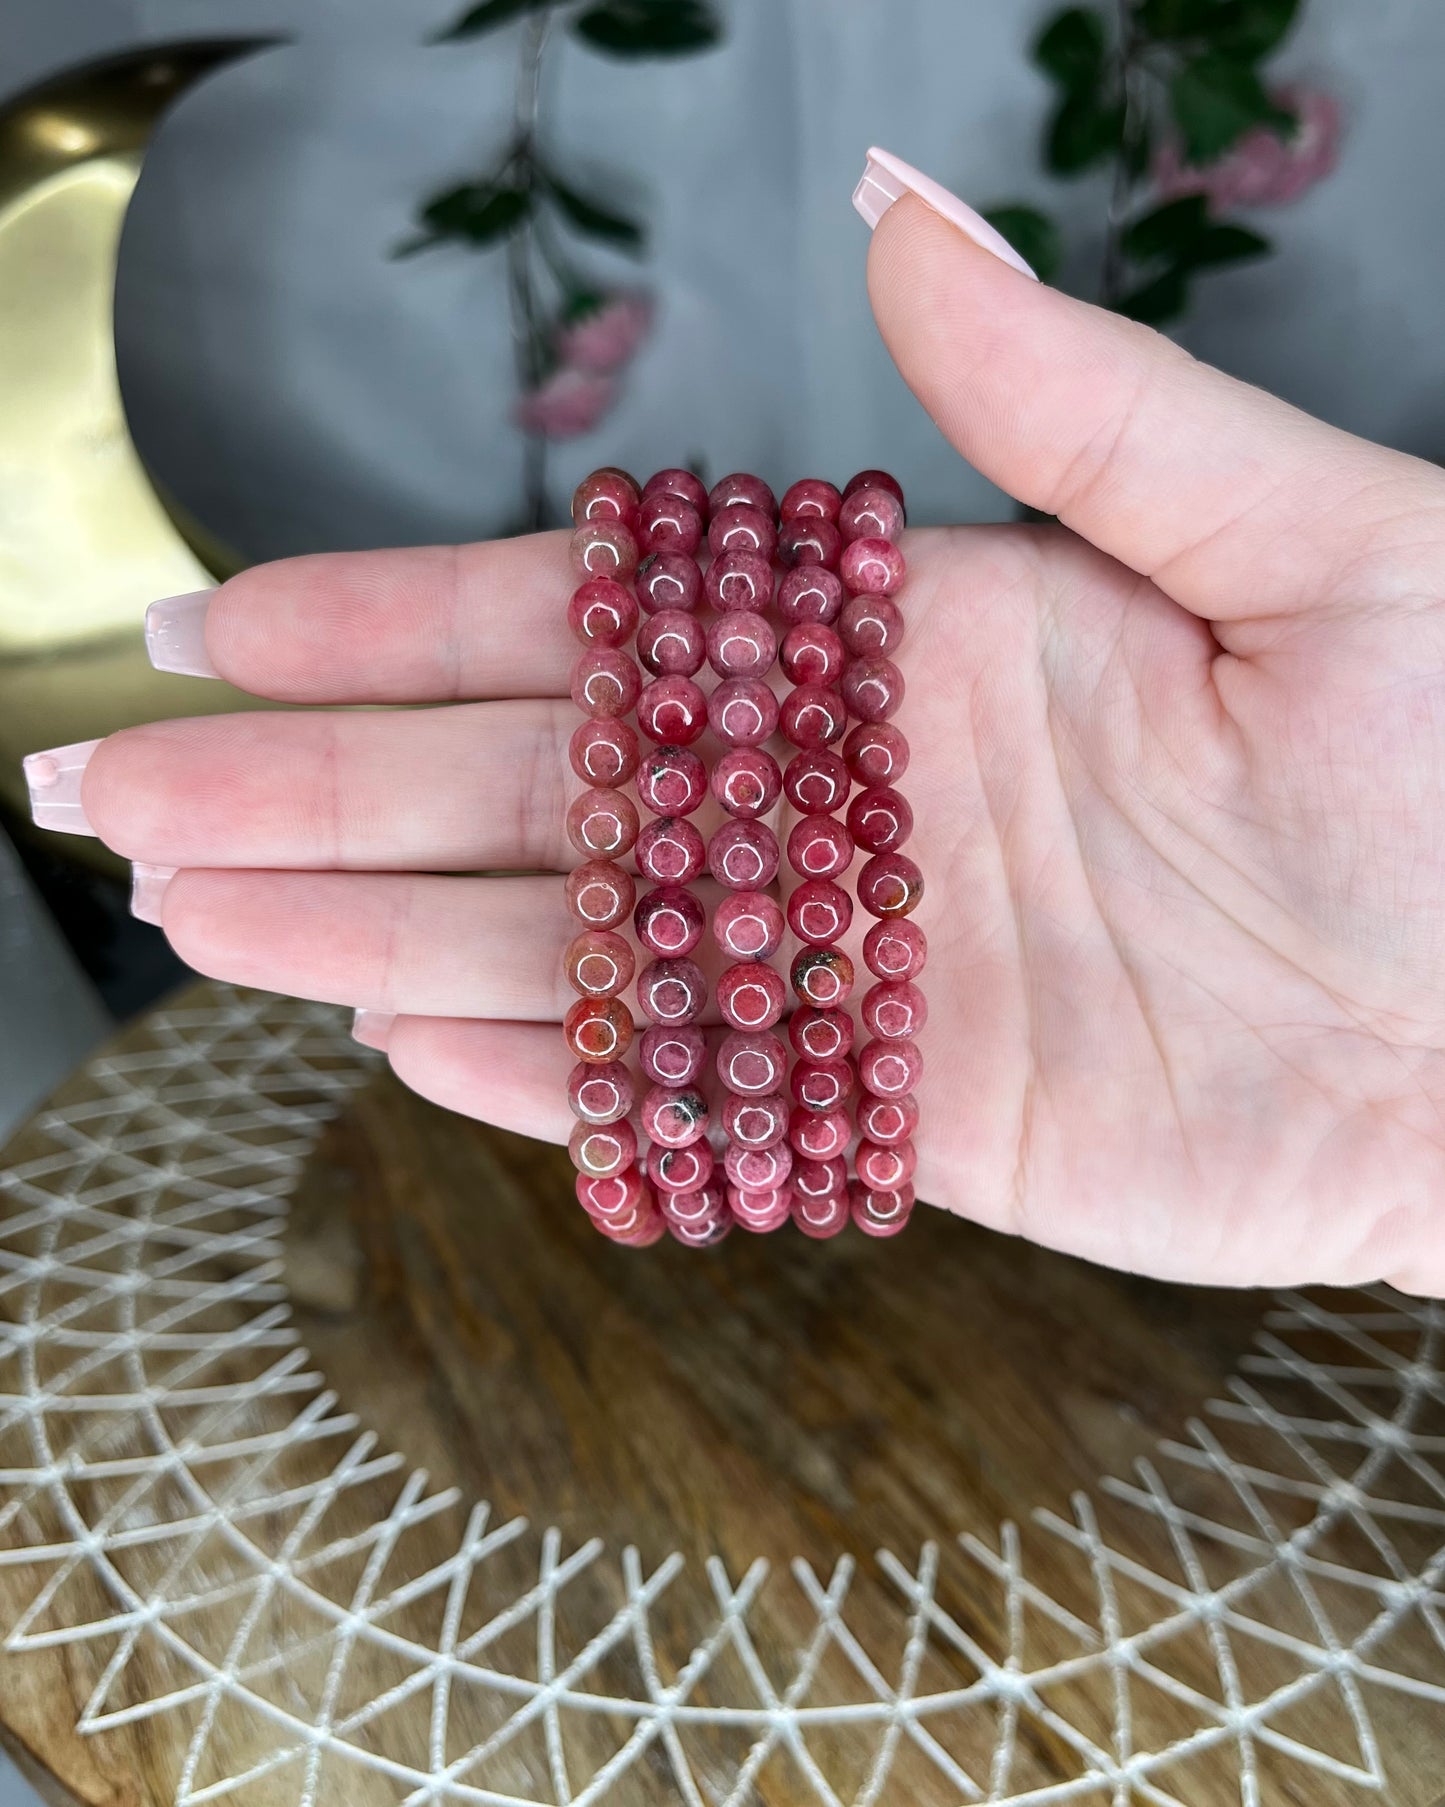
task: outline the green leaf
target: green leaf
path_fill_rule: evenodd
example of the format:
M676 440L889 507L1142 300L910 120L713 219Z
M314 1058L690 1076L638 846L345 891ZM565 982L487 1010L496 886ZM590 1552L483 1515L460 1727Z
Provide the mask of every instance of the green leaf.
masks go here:
M1197 166L1215 162L1249 130L1262 124L1280 132L1292 128L1294 118L1271 99L1256 71L1247 64L1210 50L1182 65L1173 79L1170 94L1174 118L1183 138L1187 161Z
M997 207L985 212L984 217L1027 261L1042 281L1049 281L1056 274L1062 260L1061 236L1056 222L1038 209L1024 205L1011 204Z
M1122 234L1121 246L1126 256L1137 262L1145 262L1164 257L1175 257L1209 228L1208 201L1204 195L1192 195L1158 206L1131 223Z
M549 173L545 178L548 190L560 209L575 229L588 236L608 242L632 254L640 254L644 247L645 235L642 227L632 220L608 209L580 194Z
M1146 33L1159 40L1172 41L1209 35L1211 23L1217 19L1220 11L1219 0L1143 0L1137 10L1138 22Z
M1273 248L1271 241L1254 231L1233 224L1219 224L1210 226L1194 240L1185 253L1185 261L1192 270L1250 260L1269 254Z
M1035 63L1070 93L1096 88L1104 66L1107 44L1107 33L1102 14L1091 8L1075 6L1061 11L1052 18L1036 41L1032 53Z
M528 12L535 11L553 3L553 0L482 0L481 4L475 5L461 15L452 25L436 35L431 41L437 43L468 39L500 27Z
M486 183L470 183L460 185L435 197L422 209L421 222L433 239L459 238L476 247L486 246L510 232L530 213L532 202L528 191Z
M600 0L600 4L588 7L573 23L574 32L595 48L615 56L632 58L689 54L711 48L722 39L722 27L708 0Z
M1219 48L1248 59L1256 60L1273 52L1292 28L1300 12L1301 0L1229 0L1219 8L1220 18L1211 39Z
M1115 304L1115 311L1146 324L1157 326L1178 318L1187 310L1189 289L1187 274L1178 268L1169 270L1133 291Z
M1053 173L1064 175L1075 174L1113 153L1121 143L1124 121L1124 110L1121 104L1102 102L1093 94L1075 93L1065 96L1056 110L1048 130L1046 145L1046 164Z

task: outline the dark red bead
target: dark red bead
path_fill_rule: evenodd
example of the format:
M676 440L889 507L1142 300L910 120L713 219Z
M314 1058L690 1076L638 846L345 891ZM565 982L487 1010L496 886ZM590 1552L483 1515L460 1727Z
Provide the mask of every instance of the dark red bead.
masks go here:
M846 587L855 594L892 595L902 586L906 573L906 562L901 551L889 541L879 538L862 538L854 540L844 547L839 563L839 573Z
M678 674L656 678L643 689L637 701L637 723L642 733L654 742L687 745L699 739L708 725L707 699L700 687L690 678Z
M597 718L582 721L572 734L569 746L569 758L573 771L591 788L614 788L626 784L636 772L639 759L639 739L630 725L618 718Z
M649 951L664 958L682 957L692 952L701 939L706 923L706 913L702 902L689 888L679 885L664 885L646 893L639 899L634 914L634 926L638 938Z
M711 1178L715 1163L711 1148L706 1139L700 1139L680 1148L655 1145L649 1149L647 1160L647 1175L654 1185L667 1192L694 1192L706 1186Z
M851 1126L847 1109L841 1108L821 1114L796 1105L787 1120L789 1139L796 1153L808 1160L827 1161L843 1154L851 1139Z
M714 484L708 496L708 509L710 514L740 504L755 508L771 517L777 515L777 503L773 492L765 482L750 473L736 472L727 475Z
M651 475L642 487L641 495L645 497L659 493L676 497L687 502L701 515L705 516L708 510L708 491L694 472L678 467L668 467Z
M833 484L818 478L804 478L791 485L782 498L779 507L780 518L784 521L799 519L822 519L835 522L838 517L842 499L840 492Z
M658 746L650 748L640 761L637 772L637 793L642 802L656 814L666 816L686 816L694 812L708 795L708 780L706 767L699 755L687 747Z
M780 973L766 962L748 961L729 966L719 977L716 989L717 1003L725 1021L738 1030L759 1031L769 1029L780 1020L787 1003L787 987Z
M635 968L635 957L630 946L622 937L611 931L587 929L573 939L564 955L564 972L573 990L587 997L610 997L618 995L631 983Z
M923 1070L922 1055L915 1043L907 1040L874 1040L865 1044L858 1056L858 1073L865 1090L877 1097L898 1098L914 1090Z
M618 790L592 789L579 795L569 807L566 817L566 832L577 852L595 859L615 860L631 849L637 839L639 823L636 807L628 796Z
M865 1234L878 1238L886 1238L900 1233L906 1226L914 1205L914 1193L911 1184L898 1189L887 1191L870 1191L860 1186L850 1192L850 1209L854 1225Z
M846 1194L847 1173L844 1161L836 1156L824 1160L808 1159L797 1162L792 1170L791 1179L795 1199L804 1198L819 1202L839 1194Z
M828 624L837 619L843 610L845 593L842 581L835 571L819 566L800 566L786 572L778 584L777 605L780 616L791 624L810 621Z
M760 821L740 821L728 822L713 835L708 845L708 865L713 877L729 889L747 891L762 890L771 885L778 872L780 857L776 836Z
M804 684L796 687L785 698L778 713L778 724L787 739L795 746L809 750L825 747L838 739L847 725L843 700L837 691L820 686Z
M568 1103L574 1115L584 1122L594 1124L612 1123L629 1115L635 1103L635 1087L631 1073L622 1061L597 1063L579 1062L569 1076L567 1088Z
M581 998L570 1008L564 1020L564 1032L567 1043L577 1059L588 1062L610 1062L618 1060L626 1053L633 1036L634 1024L631 1012L620 999L613 997L603 999Z
M844 500L864 488L881 488L890 493L902 504L906 501L903 491L897 480L888 472L877 469L865 469L855 474L844 487L842 493Z
M661 818L641 830L635 846L635 855L639 869L647 878L659 883L688 884L700 874L706 865L706 844L695 825L683 818ZM631 912L632 902L629 896L627 911Z
M927 955L927 940L923 931L910 918L883 918L870 928L864 942L863 953L870 972L882 980L907 980L916 978L925 967Z
M789 862L793 870L806 879L832 879L845 870L852 861L854 849L852 838L845 825L834 816L818 814L801 817L789 833L787 848Z
M721 677L762 677L770 670L777 656L777 635L772 625L763 614L747 610L733 610L716 617L707 630L706 647L708 662Z
M722 1119L725 1132L735 1142L749 1148L763 1148L773 1146L786 1134L789 1118L788 1102L781 1091L759 1096L746 1096L729 1092L723 1107Z
M731 678L720 683L707 701L707 718L717 736L730 746L754 747L769 738L778 726L780 716L778 703L770 687L760 678Z
M631 529L616 519L592 520L575 530L571 542L571 557L575 568L583 578L606 577L622 580L630 577L636 570L639 558L639 547Z
M695 1025L652 1025L645 1030L639 1040L639 1060L645 1074L658 1085L674 1088L690 1086L703 1070L706 1058L706 1041L702 1030Z
M803 622L792 625L784 639L781 650L781 662L784 673L795 684L832 685L840 676L845 666L845 650L839 635L829 626L816 622Z
M801 950L795 957L791 969L791 982L794 990L804 1003L820 1009L833 1008L846 1002L854 983L854 967L848 955L837 947L811 946Z
M649 555L640 563L636 578L636 588L641 609L648 615L666 609L695 610L703 595L702 574L694 558L666 552Z
M913 1094L906 1093L896 1096L884 1097L865 1095L860 1101L857 1111L857 1125L860 1135L878 1145L892 1145L910 1138L916 1129L920 1118L919 1106Z
M625 1220L597 1217L593 1219L594 1228L606 1239L620 1246L636 1249L645 1249L663 1238L667 1232L666 1223L650 1198Z
M724 1158L724 1167L728 1180L741 1190L752 1191L780 1188L787 1184L793 1168L793 1152L785 1140L780 1139L767 1148L762 1149L742 1147L733 1142L727 1149Z
M897 605L888 597L861 595L850 599L839 618L838 631L843 644L849 654L856 657L895 657L903 641L904 617Z
M693 1249L706 1249L714 1247L730 1234L734 1226L733 1216L724 1203L722 1212L704 1223L696 1224L668 1221L668 1230L675 1240ZM665 1198L687 1195L663 1194Z
M642 971L637 980L637 1007L650 1022L670 1026L693 1023L700 1017L707 1001L707 983L701 970L692 960L685 958L667 958L652 960Z
M641 675L633 659L620 650L600 647L584 653L574 662L570 686L572 700L583 712L593 717L612 718L626 715L637 703L642 684Z
M766 559L747 551L737 551L715 558L709 566L703 582L704 592L710 605L720 613L743 611L762 612L770 606L773 592L773 569Z
M924 883L920 869L912 859L902 853L882 853L874 856L866 862L857 878L857 900L869 914L881 918L906 917L915 910L923 895Z
M821 1010L806 1006L794 1011L788 1026L789 1037L795 1052L801 1057L815 1062L832 1060L845 1056L851 1051L855 1033L853 1020L849 1012L839 1009Z
M838 564L843 546L842 537L836 525L824 519L803 517L785 521L776 535L776 557L784 567L833 567Z
M632 913L635 897L635 885L631 876L620 867L607 860L588 860L577 867L566 877L565 888L568 905L573 915L589 927L599 929L612 928Z
M637 600L629 589L612 579L600 578L586 581L576 589L568 605L568 625L577 639L588 645L615 648L625 645L635 630L639 615Z
M917 1154L912 1142L905 1139L892 1144L884 1145L865 1140L860 1144L855 1157L855 1168L859 1181L871 1191L899 1190L911 1182L917 1166Z
M661 1192L658 1198L658 1207L671 1227L697 1227L723 1219L730 1219L724 1188L718 1181L715 1175L704 1187L692 1192Z
M907 770L910 757L909 744L900 729L888 722L863 723L850 731L842 749L849 771L858 782L867 785L896 785Z
M652 674L692 676L700 670L706 655L706 634L696 615L682 610L663 610L647 617L637 635L637 657Z
M695 554L702 541L704 526L700 512L685 500L658 491L642 499L638 508L634 531L643 554L666 551L686 556Z
M856 844L870 853L893 852L908 840L913 828L913 814L910 806L898 791L890 787L869 787L853 798L847 813L847 826Z
M734 748L723 755L713 768L710 783L713 796L730 815L740 819L753 819L767 813L777 802L782 786L782 776L774 757L759 748Z
M636 484L627 474L614 469L592 471L574 490L571 506L572 518L575 528L594 521L613 521L630 524L637 511L639 496Z
M574 1166L579 1172L595 1178L609 1178L631 1168L635 1161L637 1152L637 1138L630 1122L624 1119L605 1125L597 1125L581 1122L576 1125L569 1139L568 1151Z
M902 501L887 489L874 485L860 487L850 492L841 505L837 523L843 540L849 543L866 537L894 541L903 530L906 518Z
M783 787L790 803L803 813L822 814L835 811L847 800L851 784L848 768L836 753L820 748L800 752L791 759L783 775Z
M740 503L711 514L708 530L708 546L714 557L740 553L752 554L770 563L777 548L778 535L772 514Z
M810 880L797 886L788 896L786 908L788 924L801 940L816 944L839 941L846 933L853 917L853 900L845 890L830 880Z
M789 1082L794 1101L803 1108L820 1112L830 1112L839 1108L846 1102L855 1082L852 1062L845 1057L825 1062L798 1061L792 1069Z
M927 1022L927 1000L919 987L910 981L898 981L880 981L868 989L862 1001L861 1014L865 1025L871 1035L888 1040L910 1039L919 1034Z
M707 1133L709 1122L709 1109L702 1093L693 1087L670 1087L658 1085L651 1088L642 1101L640 1118L643 1130L650 1140L665 1147L687 1147Z
M782 909L770 895L755 889L733 892L718 903L713 918L713 932L718 945L735 960L753 961L770 959L781 944L786 924Z
M794 1193L791 1215L793 1223L801 1234L813 1240L826 1240L840 1234L851 1222L848 1196L845 1190L820 1199L809 1199Z
M729 1090L739 1094L755 1097L771 1094L779 1090L787 1070L787 1055L782 1040L772 1030L760 1033L735 1031L726 1037L718 1051L716 1064L719 1077Z
M651 1201L647 1199L645 1177L636 1165L618 1174L601 1179L579 1173L575 1185L576 1196L583 1207L594 1219L604 1218L615 1221L626 1218Z
M729 1186L727 1193L728 1203L738 1227L757 1234L770 1233L782 1227L790 1221L792 1194L789 1186L762 1191L751 1191Z
M859 658L850 661L844 673L841 686L843 698L850 712L862 721L877 722L890 718L901 705L905 692L905 683L900 669L889 660L881 658Z

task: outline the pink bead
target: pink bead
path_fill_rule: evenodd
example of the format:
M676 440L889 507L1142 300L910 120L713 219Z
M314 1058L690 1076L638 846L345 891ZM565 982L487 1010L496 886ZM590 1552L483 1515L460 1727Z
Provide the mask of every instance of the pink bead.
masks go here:
M834 1111L845 1103L853 1087L854 1075L852 1062L844 1057L835 1060L817 1063L800 1061L793 1066L789 1082L793 1098L800 1107L822 1113Z
M664 552L650 555L640 563L636 578L637 597L644 613L651 614L666 609L689 611L696 609L703 595L702 574L694 558Z
M569 746L569 760L576 775L591 787L614 788L626 784L636 772L639 756L639 743L636 733L628 724L617 718L599 718L582 721L572 734Z
M874 1040L865 1044L858 1056L858 1072L865 1090L876 1097L897 1098L914 1090L923 1070L922 1056L916 1044L907 1040Z
M750 473L734 472L720 479L712 488L708 496L708 512L712 514L738 504L750 506L774 518L777 513L777 504L773 492L765 482Z
M609 578L587 580L577 588L569 602L567 614L569 627L577 639L588 645L615 648L625 645L635 630L639 615L637 600L625 586Z
M645 667L654 674L691 676L701 669L706 653L706 634L696 615L680 610L662 610L647 617L637 635L637 656Z
M743 890L731 894L718 902L713 919L713 934L719 946L736 961L757 961L770 959L781 944L786 924L782 909L770 895L756 890Z
M594 471L579 484L574 492L571 507L572 518L575 528L596 521L616 521L625 525L630 523L637 510L639 493L633 480L624 473L612 469Z
M676 1088L657 1085L651 1088L643 1098L640 1115L643 1131L653 1143L672 1148L687 1147L707 1133L709 1122L709 1110L703 1094L693 1087Z
M603 719L625 716L636 705L641 689L641 675L635 662L626 654L613 648L598 648L582 654L574 664L571 676L570 690L573 703L586 714Z
M707 983L699 967L688 958L653 959L642 971L637 980L637 1007L650 1022L671 1027L695 1022L707 1003Z
M586 1123L597 1124L612 1123L629 1115L635 1102L635 1088L631 1073L623 1062L579 1063L570 1072L567 1087L568 1103L575 1117Z
M719 1009L727 1023L738 1030L757 1031L769 1029L780 1020L787 1003L787 987L782 975L772 966L762 962L750 961L736 964L724 970L717 982L716 992Z
M576 1125L569 1140L569 1154L578 1172L597 1178L612 1177L631 1167L636 1160L637 1138L630 1122L624 1119L608 1125L596 1125L580 1122Z
M903 490L896 479L888 472L876 469L867 469L859 472L849 479L842 492L844 499L865 488L881 488L892 494L901 504L905 501Z
M651 747L640 761L636 775L638 796L649 809L660 816L685 816L694 812L706 798L708 791L707 769L701 757L689 748L676 746Z
M709 549L715 557L738 553L752 554L770 563L777 548L778 534L772 515L739 502L711 515L708 530Z
M637 838L639 821L635 805L625 794L616 790L592 789L580 794L569 807L566 818L566 831L573 846L583 855L601 859L615 859L630 850Z
M564 955L564 970L572 988L584 997L612 997L622 992L631 982L635 968L635 957L629 944L620 936L610 931L587 929L573 939Z
M923 895L924 883L920 869L912 859L902 853L882 853L874 856L866 862L857 878L857 900L867 912L876 917L906 917L915 910Z
M853 798L847 814L847 826L856 844L871 853L891 852L907 841L913 829L913 816L911 808L901 794L891 787L870 787Z
M915 1200L912 1185L890 1191L868 1191L860 1186L850 1193L850 1209L854 1225L864 1233L877 1238L886 1238L897 1234L906 1227Z
M756 1191L780 1188L786 1185L793 1166L793 1152L785 1141L779 1140L767 1149L751 1149L731 1144L724 1155L724 1168L730 1182L741 1190Z
M843 698L850 712L862 721L879 722L891 717L901 705L905 692L905 683L900 669L889 660L880 658L859 658L850 661L844 673L841 686Z
M712 1151L706 1139L700 1139L680 1148L654 1145L649 1149L647 1159L647 1176L656 1187L668 1192L694 1192L706 1186L711 1178L715 1164Z
M864 1140L858 1149L855 1158L855 1169L859 1180L871 1191L887 1191L900 1189L910 1183L916 1170L917 1156L912 1142L906 1139L890 1145L882 1145Z
M708 508L708 492L700 480L692 471L678 467L670 467L658 471L648 478L641 491L643 498L660 493L676 497L687 502L701 515L706 515Z
M714 1177L707 1185L693 1192L663 1192L658 1199L658 1206L670 1225L699 1226L729 1215L724 1188Z
M782 643L781 662L785 675L795 684L831 685L840 677L846 663L843 642L831 627L817 622L800 622L790 628Z
M849 542L870 538L895 541L905 525L905 513L901 500L886 489L876 486L861 486L850 493L841 505L837 523L843 540Z
M778 725L779 707L775 696L767 684L759 678L731 678L720 683L707 701L707 717L715 733L729 746L755 747L770 737Z
M862 1001L861 1014L865 1027L872 1036L887 1040L902 1040L915 1038L926 1024L928 1012L926 999L921 989L910 981L880 981L868 989Z
M702 1071L706 1060L706 1038L696 1025L651 1025L639 1039L639 1060L645 1074L657 1085L673 1088L690 1086Z
M579 1173L575 1182L576 1195L584 1210L594 1218L622 1218L635 1211L647 1201L645 1179L639 1168L634 1166L616 1175L601 1179Z
M637 722L642 734L655 742L687 746L697 740L706 729L708 717L707 697L692 679L678 674L656 678L643 689L637 701Z
M738 1227L756 1234L772 1233L790 1222L792 1196L791 1189L786 1187L763 1192L751 1193L731 1186L727 1194L729 1206Z
M842 749L850 773L861 784L872 786L895 785L908 769L910 754L907 739L897 727L887 722L860 724L849 733Z
M833 570L818 566L798 566L786 572L778 585L777 604L779 613L784 620L792 624L808 621L829 624L838 618L844 606L844 590L841 578Z
M597 1063L618 1061L626 1052L633 1038L634 1026L631 1011L618 997L601 999L583 998L571 1006L564 1019L564 1034L567 1044L578 1060Z
M734 748L717 760L711 775L710 785L714 798L732 817L750 820L767 813L777 801L782 787L782 777L777 763L772 756L759 748Z
M671 552L686 556L695 554L702 541L704 528L701 514L687 501L659 491L643 498L638 508L634 531L641 553Z
M785 521L776 535L776 558L786 567L834 567L839 563L843 542L838 526L824 519L803 517Z
M639 547L631 529L616 520L594 520L578 528L571 538L571 556L575 569L584 577L628 578L635 572L639 558Z
M853 913L853 901L847 892L830 880L810 880L796 886L787 899L787 917L789 925L800 939L815 945L840 940L850 927Z
M617 1245L634 1249L644 1249L660 1241L667 1232L665 1220L650 1202L640 1206L625 1225L619 1220L593 1218L594 1227L604 1238Z
M892 595L901 587L906 573L906 562L900 550L889 541L879 538L862 538L851 541L843 550L839 564L839 572L847 589L856 594Z
M895 1097L863 1096L857 1108L857 1126L861 1136L876 1144L887 1146L906 1140L914 1134L920 1118L919 1106L913 1094L905 1093Z
M799 1198L821 1201L837 1194L845 1194L847 1177L845 1162L840 1158L833 1157L826 1160L804 1160L795 1164L791 1175L795 1201Z
M780 859L776 837L768 827L758 821L734 821L726 824L715 833L708 844L708 865L713 877L730 890L757 891L768 887L777 875Z
M688 1247L695 1249L708 1249L716 1246L730 1234L735 1224L731 1212L725 1209L724 1213L705 1223L696 1226L682 1223L668 1223L668 1229L674 1239Z
M635 899L635 885L630 875L609 861L589 860L578 866L566 877L565 890L569 908L574 916L590 928L603 929L614 927L632 912Z
M718 1051L716 1066L719 1077L729 1090L748 1097L758 1097L779 1091L787 1070L787 1055L781 1039L772 1031L759 1033L736 1031L727 1036Z
M903 640L904 618L900 609L888 597L862 595L850 598L839 619L838 629L843 646L854 657L895 656Z
M781 1091L757 1097L728 1094L723 1109L723 1127L732 1141L744 1147L758 1149L772 1146L781 1140L787 1129L789 1117L787 1101Z
M790 831L787 846L789 862L795 872L806 879L831 879L845 870L852 861L854 849L852 838L844 824L833 816L820 814L803 816Z
M847 1110L841 1107L830 1112L818 1113L797 1105L793 1110L788 1121L789 1140L796 1153L807 1160L827 1161L844 1154L851 1138L851 1126Z
M777 655L777 638L775 630L764 615L746 610L733 610L716 617L707 630L706 649L709 665L722 677L761 677L770 670Z
M841 493L834 485L824 480L813 478L804 478L791 485L782 498L779 508L780 517L784 521L799 519L820 519L836 522L842 501Z
M846 1002L854 984L854 970L852 960L839 947L811 946L800 951L794 959L791 970L791 984L802 1002L820 1009L834 1008Z
M843 701L837 691L820 686L806 684L795 687L785 699L779 712L778 721L784 735L793 745L806 750L820 749L838 739L846 725Z
M838 809L848 798L851 782L847 767L838 755L826 749L818 748L797 753L791 760L783 776L783 786L790 803L801 812L811 814L826 814Z
M703 904L689 888L677 885L663 885L645 894L638 902L634 915L634 927L638 938L649 951L663 958L680 958L692 952L702 938L706 917Z
M644 876L658 883L688 884L700 875L706 865L706 846L698 829L684 818L662 818L643 828L636 842L635 855L639 869ZM629 899L626 912L631 912L633 902Z
M883 919L875 923L866 936L863 949L865 963L877 978L896 981L916 978L923 971L927 957L927 941L923 931L910 919L898 917Z
M795 1194L792 1209L792 1221L801 1234L815 1240L826 1240L841 1233L850 1223L850 1209L847 1195L845 1190L819 1200L806 1199Z
M704 592L710 605L720 613L739 611L760 612L769 608L773 591L773 574L769 561L752 552L739 550L713 559L703 581Z
M815 1062L826 1062L847 1056L852 1048L855 1031L852 1016L844 1009L819 1010L807 1005L795 1011L789 1021L789 1037L795 1052L802 1058Z

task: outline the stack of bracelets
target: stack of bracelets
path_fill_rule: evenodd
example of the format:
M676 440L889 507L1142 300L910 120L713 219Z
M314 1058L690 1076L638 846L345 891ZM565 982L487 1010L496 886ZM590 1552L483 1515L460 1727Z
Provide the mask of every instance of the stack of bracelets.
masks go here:
M740 472L707 489L688 470L662 470L641 486L619 468L601 468L574 493L572 557L581 580L567 611L581 648L570 691L584 718L571 738L570 763L586 788L567 811L567 834L583 861L566 880L569 907L581 926L564 959L577 999L566 1018L577 1198L607 1238L641 1248L667 1234L700 1248L720 1242L735 1224L762 1233L792 1222L808 1237L830 1238L851 1223L875 1238L897 1234L912 1212L923 995L915 982L926 961L926 937L910 918L923 893L922 873L905 851L913 815L899 788L910 750L892 719L905 693L895 658L901 639L903 492L887 472L861 471L842 491L817 478L794 483L778 504L765 482ZM708 983L695 955L710 925L692 883L706 869L722 889L710 933L725 963L714 992L721 1028L703 1032ZM854 963L842 945L853 920L854 896L872 922L861 950L874 981L861 998L863 1038L855 1052ZM643 1091L626 1062L637 1024L622 995L635 979ZM725 818L706 841L691 818L711 798ZM784 850L766 820L785 799L794 814ZM773 960L790 932L797 944L790 987ZM695 745L708 730L724 749L710 770ZM859 849L866 856L851 893L841 883ZM630 916L644 965L621 931ZM650 818L645 826L625 787L631 783ZM697 681L706 664L718 679L708 693ZM784 855L792 877L775 897ZM644 891L621 862L632 853ZM767 748L785 742L785 767Z

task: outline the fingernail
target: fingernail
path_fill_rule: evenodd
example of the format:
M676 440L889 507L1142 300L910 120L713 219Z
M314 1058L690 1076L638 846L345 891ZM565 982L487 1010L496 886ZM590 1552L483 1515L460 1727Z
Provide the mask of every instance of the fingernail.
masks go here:
M977 212L933 180L886 150L875 147L869 149L866 168L853 194L853 204L871 231L894 202L909 191L980 246L1014 269L1037 281L1035 272L1006 239Z
M33 820L36 826L58 832L94 836L96 832L86 817L81 801L81 783L86 766L101 741L92 740L30 754L23 760L23 768L28 788Z
M150 605L145 615L145 636L148 655L154 668L162 672L211 678L220 677L205 648L205 627L207 612L215 590L206 590L158 600Z
M132 866L132 885L130 907L132 915L140 920L156 925L161 924L161 902L166 889L176 872L177 868L134 862Z
M384 1051L387 1047L390 1031L396 1019L396 1014L361 1008L353 1013L352 1038L366 1047Z

